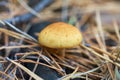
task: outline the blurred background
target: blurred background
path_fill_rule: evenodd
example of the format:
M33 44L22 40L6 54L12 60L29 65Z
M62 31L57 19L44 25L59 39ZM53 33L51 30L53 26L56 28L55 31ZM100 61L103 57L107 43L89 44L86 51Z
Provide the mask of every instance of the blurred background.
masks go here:
M120 65L119 66L120 60L119 56L120 52L120 32L119 28L120 22L120 0L0 0L0 35L0 61L1 59L0 66L1 77L0 79L10 80L11 75L13 79L27 80L29 80L33 79L28 75L26 76L26 71L20 70L20 68L16 68L21 64L17 65L11 66L16 61L27 67L29 69L40 76L41 77L46 80L55 80L59 78L61 80L120 80L120 72L119 74L120 68L119 69ZM62 21L75 26L76 27L80 30L83 36L82 46L77 47L72 49L67 49L65 59L61 60L61 58L57 57L55 56L57 55L46 55L44 51L42 53L42 50L37 41L39 32L48 25L55 22L60 22L58 21ZM22 58L27 55L26 54L27 53L31 54L31 56L27 56L27 59L32 60L32 61L28 61L24 62L26 58ZM35 56L32 54L36 53L40 53L40 52L44 55ZM36 70L35 66L38 62L43 63L36 66L38 67ZM8 22L12 24L14 26L12 26L5 22ZM14 61L14 62L8 59L8 57ZM4 76L8 74L8 77ZM31 62L35 61L34 64ZM32 38L29 36L28 35L32 36ZM24 32L28 34L24 34ZM7 61L6 59L7 56ZM34 68L35 70L32 69Z

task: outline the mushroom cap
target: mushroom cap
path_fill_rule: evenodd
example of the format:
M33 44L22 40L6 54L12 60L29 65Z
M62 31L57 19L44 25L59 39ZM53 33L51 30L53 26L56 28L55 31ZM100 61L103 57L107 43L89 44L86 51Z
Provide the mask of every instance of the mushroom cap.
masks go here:
M82 36L80 31L75 27L69 24L62 22L57 22L49 25L40 32L38 37L40 45L42 45L46 47L53 48L71 48L76 46L79 45L82 40Z

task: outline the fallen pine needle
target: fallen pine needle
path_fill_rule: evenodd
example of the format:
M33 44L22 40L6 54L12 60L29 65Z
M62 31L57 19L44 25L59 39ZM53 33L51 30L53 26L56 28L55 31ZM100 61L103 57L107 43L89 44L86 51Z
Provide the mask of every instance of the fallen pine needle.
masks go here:
M30 47L28 48L33 47L39 46L35 44L33 45L26 45L14 46L4 46L0 47L0 50L4 49L8 49L21 48L26 48Z
M6 58L7 60L18 66L24 71L27 73L36 80L44 80L38 76L34 73L32 72L28 69L22 65L12 60L7 57Z
M76 73L79 68L78 66L73 72L73 73L67 75L62 77L63 78L58 79L61 80L68 80Z
M92 49L83 45L79 45L82 47L86 49L91 52L97 56L98 56L103 59L111 63L116 65L116 66L120 67L120 64L116 62L115 62L112 60L107 58L102 55L100 55L100 54L96 52Z

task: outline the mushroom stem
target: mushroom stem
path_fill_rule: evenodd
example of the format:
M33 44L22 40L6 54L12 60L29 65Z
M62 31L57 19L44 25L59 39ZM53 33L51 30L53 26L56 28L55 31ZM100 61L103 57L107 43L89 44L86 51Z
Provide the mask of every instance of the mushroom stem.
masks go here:
M64 47L61 51L62 54L60 55L63 59L65 56L65 49Z
M57 55L58 55L62 58L64 59L65 57L65 48L61 48L63 49L58 49L55 51Z
M52 54L56 54L60 56L62 58L66 57L65 56L65 48L60 49L56 49L45 47L44 47L48 52Z

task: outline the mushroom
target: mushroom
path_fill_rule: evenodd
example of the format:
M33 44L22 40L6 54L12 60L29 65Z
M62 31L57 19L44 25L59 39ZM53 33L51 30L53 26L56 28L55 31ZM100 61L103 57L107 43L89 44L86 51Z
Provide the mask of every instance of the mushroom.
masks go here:
M55 51L55 53L57 53L61 55L63 58L65 55L65 48L72 48L79 45L82 40L82 36L80 31L75 27L69 24L62 22L57 22L49 25L40 32L38 37L40 45L41 45L48 48L48 51Z

